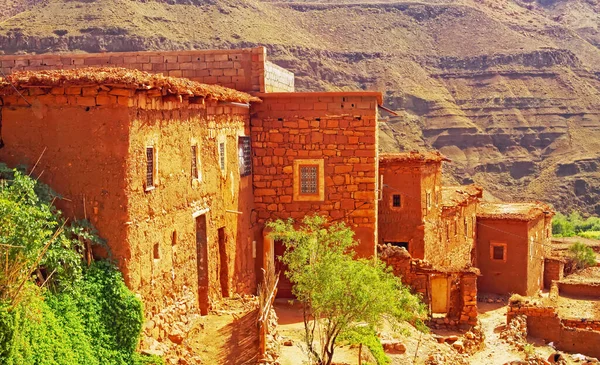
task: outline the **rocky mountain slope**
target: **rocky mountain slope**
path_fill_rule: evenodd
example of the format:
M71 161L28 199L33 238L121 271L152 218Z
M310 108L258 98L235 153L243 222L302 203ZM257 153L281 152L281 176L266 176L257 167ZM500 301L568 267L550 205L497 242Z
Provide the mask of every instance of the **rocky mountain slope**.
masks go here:
M47 0L29 2L0 22L0 48L7 53L73 51L93 52L156 49L221 48L267 45L274 62L295 72L298 90L375 89L386 92L386 103L401 114L382 125L381 146L385 151L438 148L453 160L448 179L457 182L477 182L490 191L493 196L504 199L542 199L562 210L576 209L600 215L600 0L431 0L427 1L357 0L306 1L302 0L161 0ZM24 4L17 0L2 0L7 3Z

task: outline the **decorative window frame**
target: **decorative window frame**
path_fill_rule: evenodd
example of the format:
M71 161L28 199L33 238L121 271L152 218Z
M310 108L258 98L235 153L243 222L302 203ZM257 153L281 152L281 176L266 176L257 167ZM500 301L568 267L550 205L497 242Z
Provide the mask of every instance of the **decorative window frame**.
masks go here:
M158 170L158 149L155 143L149 143L145 145L144 151L144 155L146 163L144 170L144 190L147 192L154 190L159 185ZM148 149L152 149L153 153L152 168L152 183L150 185L147 177L148 161L147 156L148 158Z
M325 195L324 172L324 159L295 159L293 165L293 197L294 201L324 201ZM300 166L317 166L317 193L313 194L302 194L300 190L301 188Z
M507 244L505 243L491 241L490 244L490 260L494 262L501 262L506 263L507 261ZM494 248L497 247L502 247L503 249L503 259L495 259L494 256Z

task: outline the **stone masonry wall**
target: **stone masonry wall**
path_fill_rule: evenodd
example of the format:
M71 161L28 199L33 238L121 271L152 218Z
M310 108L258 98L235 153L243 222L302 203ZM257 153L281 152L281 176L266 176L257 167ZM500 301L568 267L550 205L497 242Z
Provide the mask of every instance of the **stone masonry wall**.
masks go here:
M161 73L167 76L182 77L208 84L217 84L243 91L251 92L280 91L294 91L294 77L293 73L266 61L266 49L262 47L248 49L208 50L180 51L136 52L122 52L87 54L78 54L68 53L62 54L12 55L0 56L0 64L4 73L8 74L14 71L60 69L69 69L85 67L121 67L141 70L153 73Z
M375 254L377 215L376 179L377 173L377 135L378 131L377 116L378 93L299 93L259 94L264 103L253 105L251 122L252 126L252 145L254 157L254 192L258 222L263 225L267 220L292 218L298 220L309 214L319 214L327 216L333 220L346 222L356 233L355 238L361 242L356 249L359 255L369 257ZM319 188L322 195L305 200L298 196L299 186L298 163L322 164L319 171Z

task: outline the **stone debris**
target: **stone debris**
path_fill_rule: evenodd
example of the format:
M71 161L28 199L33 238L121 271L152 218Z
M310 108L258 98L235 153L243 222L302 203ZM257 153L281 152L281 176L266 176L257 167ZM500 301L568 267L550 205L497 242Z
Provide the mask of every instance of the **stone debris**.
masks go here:
M468 365L469 363L468 359L466 355L462 355L456 356L456 354L448 353L450 354L442 353L434 353L429 355L428 359L423 363L426 365Z
M523 350L527 342L527 317L523 315L517 315L509 321L505 328L500 334L500 338L505 342L513 346L519 350Z
M386 353L395 354L404 354L406 351L406 347L403 343L398 341L399 340L381 340L381 343L383 348Z
M267 320L267 324L266 347L265 356L256 363L259 365L279 365L278 359L281 352L280 347L282 343L285 346L292 346L294 342L290 339L283 339L279 334L277 330L278 322L278 318L274 308L271 308Z

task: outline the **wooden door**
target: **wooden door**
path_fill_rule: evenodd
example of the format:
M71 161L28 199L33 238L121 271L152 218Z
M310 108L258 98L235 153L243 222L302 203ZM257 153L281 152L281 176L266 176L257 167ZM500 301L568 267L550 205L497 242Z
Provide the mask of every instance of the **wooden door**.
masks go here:
M278 290L276 296L279 298L294 298L292 291L292 284L285 274L287 270L287 266L281 260L284 254L286 249L284 244L280 241L274 241L275 269L275 274L279 274Z
M441 276L432 276L431 279L431 303L432 313L447 313L448 309L448 281L447 277Z
M196 218L196 235L197 257L198 294L200 311L202 315L207 315L210 307L208 293L208 260L207 237L206 215L201 215Z

